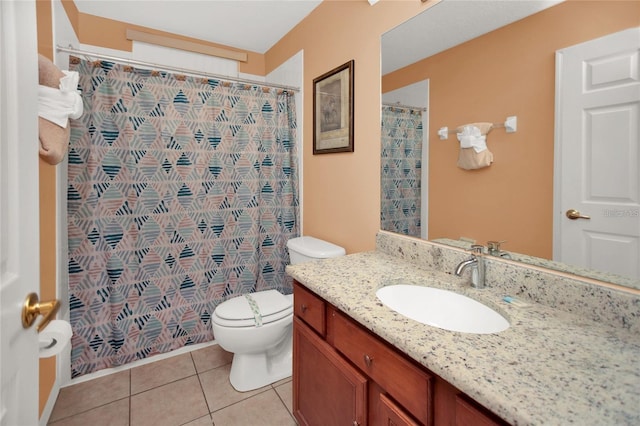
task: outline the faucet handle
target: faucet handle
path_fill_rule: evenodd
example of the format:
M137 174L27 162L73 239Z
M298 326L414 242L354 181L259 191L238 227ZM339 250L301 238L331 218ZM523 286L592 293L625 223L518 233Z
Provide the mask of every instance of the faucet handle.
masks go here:
M489 251L500 251L500 246L501 244L506 242L506 240L501 240L503 241L488 241L487 244Z
M483 254L484 250L484 246L476 244L475 244L471 246L471 250L470 251L474 254Z

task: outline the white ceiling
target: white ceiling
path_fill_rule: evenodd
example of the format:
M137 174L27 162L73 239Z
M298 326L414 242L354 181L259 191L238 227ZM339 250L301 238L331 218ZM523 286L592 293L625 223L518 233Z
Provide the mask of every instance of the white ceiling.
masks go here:
M382 37L382 71L383 75L423 59L533 14L562 2L562 0L442 0L441 2L386 33Z
M126 0L75 0L75 4L80 12L156 29L260 53L264 53L270 48L318 6L322 0Z
M323 0L74 0L80 12L156 29L260 53L266 52L320 4ZM382 74L387 73L471 39L556 4L563 0L444 0L382 36Z

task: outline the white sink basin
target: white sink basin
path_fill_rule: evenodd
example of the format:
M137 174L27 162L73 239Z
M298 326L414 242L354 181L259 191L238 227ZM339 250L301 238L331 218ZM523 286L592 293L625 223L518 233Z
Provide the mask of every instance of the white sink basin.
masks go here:
M382 287L376 293L379 300L387 307L405 316L421 323L448 330L469 333L483 334L498 333L510 327L508 321L501 315L485 305L466 296L449 291L435 288L412 285L399 284Z

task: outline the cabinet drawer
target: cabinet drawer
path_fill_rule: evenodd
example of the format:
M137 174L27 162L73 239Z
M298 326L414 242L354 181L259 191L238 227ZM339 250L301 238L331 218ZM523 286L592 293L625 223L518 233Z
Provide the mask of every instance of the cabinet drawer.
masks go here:
M425 425L430 425L432 421L432 376L406 359L402 355L382 341L375 337L332 307L328 307L328 321L327 340L383 389L417 419Z
M325 302L307 289L301 286L298 282L294 281L294 315L300 318L323 337L326 335L325 314Z

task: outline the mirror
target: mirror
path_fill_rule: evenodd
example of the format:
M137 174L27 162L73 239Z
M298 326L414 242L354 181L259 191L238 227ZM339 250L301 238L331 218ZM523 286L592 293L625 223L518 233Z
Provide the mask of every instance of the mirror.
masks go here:
M612 273L605 268L589 269L555 261L559 258L554 233L561 218L554 197L554 170L563 170L554 148L556 96L556 51L639 25L637 6L624 1L602 2L520 1L516 2L444 0L383 35L381 40L383 121L381 229L466 248L473 242L487 246L488 241L501 241L500 254L515 260L633 288L640 289L640 281L635 270L628 274ZM494 128L487 134L486 143L495 158L491 166L475 170L462 170L457 165L459 146L455 132L442 141L437 132L443 127L454 130L463 124L493 122ZM394 137L385 126L385 110L400 110L404 107L423 114L422 120L413 120L409 128L422 131L411 145L395 141L396 147L385 148L385 137L393 141ZM393 206L417 216L417 226L393 227L388 219ZM639 223L637 193L625 213L636 227ZM517 116L517 132L507 133L503 124L508 116ZM412 158L384 159L390 152L411 152ZM631 251L632 260L627 262L637 269L638 253ZM388 184L401 199L391 200ZM417 186L421 196L408 200ZM632 158L638 157L637 142ZM396 175L388 173L395 165Z

